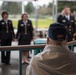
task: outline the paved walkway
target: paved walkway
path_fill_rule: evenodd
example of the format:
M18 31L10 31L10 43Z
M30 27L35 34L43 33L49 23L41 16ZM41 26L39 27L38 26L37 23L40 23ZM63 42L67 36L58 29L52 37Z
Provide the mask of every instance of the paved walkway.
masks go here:
M11 51L11 63L10 61L11 65L7 66L2 64L0 59L0 75L19 75L19 52L17 51ZM22 75L25 75L25 71L27 66L26 64L24 65L22 65L22 69L23 73ZM1 52L0 54L1 55ZM0 57L1 59L1 56Z
M17 51L11 51L11 60L10 63L12 64L7 66L2 64L0 59L0 75L19 75L19 52ZM25 75L25 73L27 65L25 64L26 65L22 65L22 72L23 70L22 75ZM1 55L1 52L0 54ZM1 59L1 56L0 57Z

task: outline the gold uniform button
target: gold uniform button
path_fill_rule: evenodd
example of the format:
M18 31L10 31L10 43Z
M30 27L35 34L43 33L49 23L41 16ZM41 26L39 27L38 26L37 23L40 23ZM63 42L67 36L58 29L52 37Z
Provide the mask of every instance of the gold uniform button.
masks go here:
M68 33L71 34L71 32Z
M71 29L68 30L71 31Z
M71 26L68 27L71 28Z
M67 28L67 26L64 27Z

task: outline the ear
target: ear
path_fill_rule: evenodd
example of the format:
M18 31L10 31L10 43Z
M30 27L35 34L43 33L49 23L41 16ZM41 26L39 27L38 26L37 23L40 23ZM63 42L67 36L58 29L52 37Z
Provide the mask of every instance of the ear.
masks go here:
M65 44L67 44L68 38L66 38Z
M49 44L49 38L47 36L47 40L46 44Z

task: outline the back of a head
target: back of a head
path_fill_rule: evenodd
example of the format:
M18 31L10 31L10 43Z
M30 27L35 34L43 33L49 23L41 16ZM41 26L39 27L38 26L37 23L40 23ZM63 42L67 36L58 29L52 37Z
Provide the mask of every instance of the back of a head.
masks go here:
M66 40L67 36L67 31L64 26L64 25L61 24L57 22L58 23L55 23L51 24L48 30L48 37L52 40L59 42L62 42Z

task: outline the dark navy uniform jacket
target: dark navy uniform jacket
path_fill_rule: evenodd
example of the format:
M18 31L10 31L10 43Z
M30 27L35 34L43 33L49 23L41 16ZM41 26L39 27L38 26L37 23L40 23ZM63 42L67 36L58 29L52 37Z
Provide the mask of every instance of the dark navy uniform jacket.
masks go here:
M68 41L72 41L74 33L75 33L75 21L73 16L70 16L70 17L69 21L65 16L59 15L57 19L57 22L62 23L64 25L68 32Z
M26 26L23 21L24 20L19 20L18 23L18 28L16 37L18 40L22 40L25 39L25 40L30 42L32 40L33 36L33 28L31 20L27 20ZM25 42L25 41L24 40L24 42Z
M0 39L8 39L13 40L11 39L15 38L14 30L13 29L13 25L11 20L7 20L7 24L3 19L0 21Z

